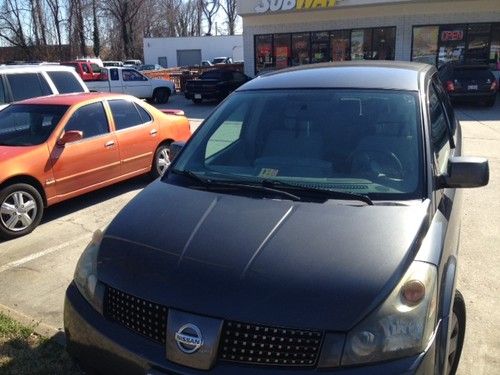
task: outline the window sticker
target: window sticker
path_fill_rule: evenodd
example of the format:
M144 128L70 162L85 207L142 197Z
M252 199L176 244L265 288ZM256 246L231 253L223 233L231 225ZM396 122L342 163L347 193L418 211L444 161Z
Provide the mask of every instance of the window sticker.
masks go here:
M270 177L274 177L278 175L279 171L280 170L268 168L262 168L259 174L259 177L263 177L265 178Z

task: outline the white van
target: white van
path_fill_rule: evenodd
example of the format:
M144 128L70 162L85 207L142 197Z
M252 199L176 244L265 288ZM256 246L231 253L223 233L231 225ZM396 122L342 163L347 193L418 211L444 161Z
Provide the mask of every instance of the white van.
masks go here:
M13 65L11 66L0 66L0 109L10 102L18 101L34 97L56 94L72 93L79 92L90 92L73 67L54 65Z

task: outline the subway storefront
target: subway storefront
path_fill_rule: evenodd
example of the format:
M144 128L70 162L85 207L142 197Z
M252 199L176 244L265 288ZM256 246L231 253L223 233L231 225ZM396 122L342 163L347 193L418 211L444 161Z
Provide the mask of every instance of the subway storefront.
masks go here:
M244 2L239 2L240 12L243 18L243 26L245 57L245 72L250 75L257 75L267 71L306 64L333 61L360 60L410 60L440 65L448 61L456 61L467 64L488 64L499 76L500 72L500 1L480 0L458 1L418 0L249 0Z

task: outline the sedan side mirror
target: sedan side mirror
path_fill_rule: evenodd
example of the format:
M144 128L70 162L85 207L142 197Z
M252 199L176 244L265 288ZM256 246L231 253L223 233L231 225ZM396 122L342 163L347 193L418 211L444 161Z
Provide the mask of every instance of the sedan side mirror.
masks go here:
M180 152L184 146L186 142L182 141L177 141L170 144L170 157L171 163Z
M453 157L449 159L447 175L440 176L438 180L438 188L468 188L479 187L487 185L489 181L489 167L488 160L484 158L474 157Z
M83 131L71 130L70 131L66 131L62 137L57 141L57 145L63 147L68 143L75 142L81 140L83 137Z

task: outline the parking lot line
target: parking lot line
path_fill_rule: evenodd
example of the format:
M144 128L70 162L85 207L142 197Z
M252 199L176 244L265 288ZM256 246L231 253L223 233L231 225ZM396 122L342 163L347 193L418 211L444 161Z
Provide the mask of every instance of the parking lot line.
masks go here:
M2 266L0 266L0 273L1 273L10 269L18 267L33 260L37 259L52 253L56 252L65 248L70 247L73 245L80 244L86 239L90 239L90 234L86 234L78 237L72 240L39 252L30 255L15 261L13 261Z

